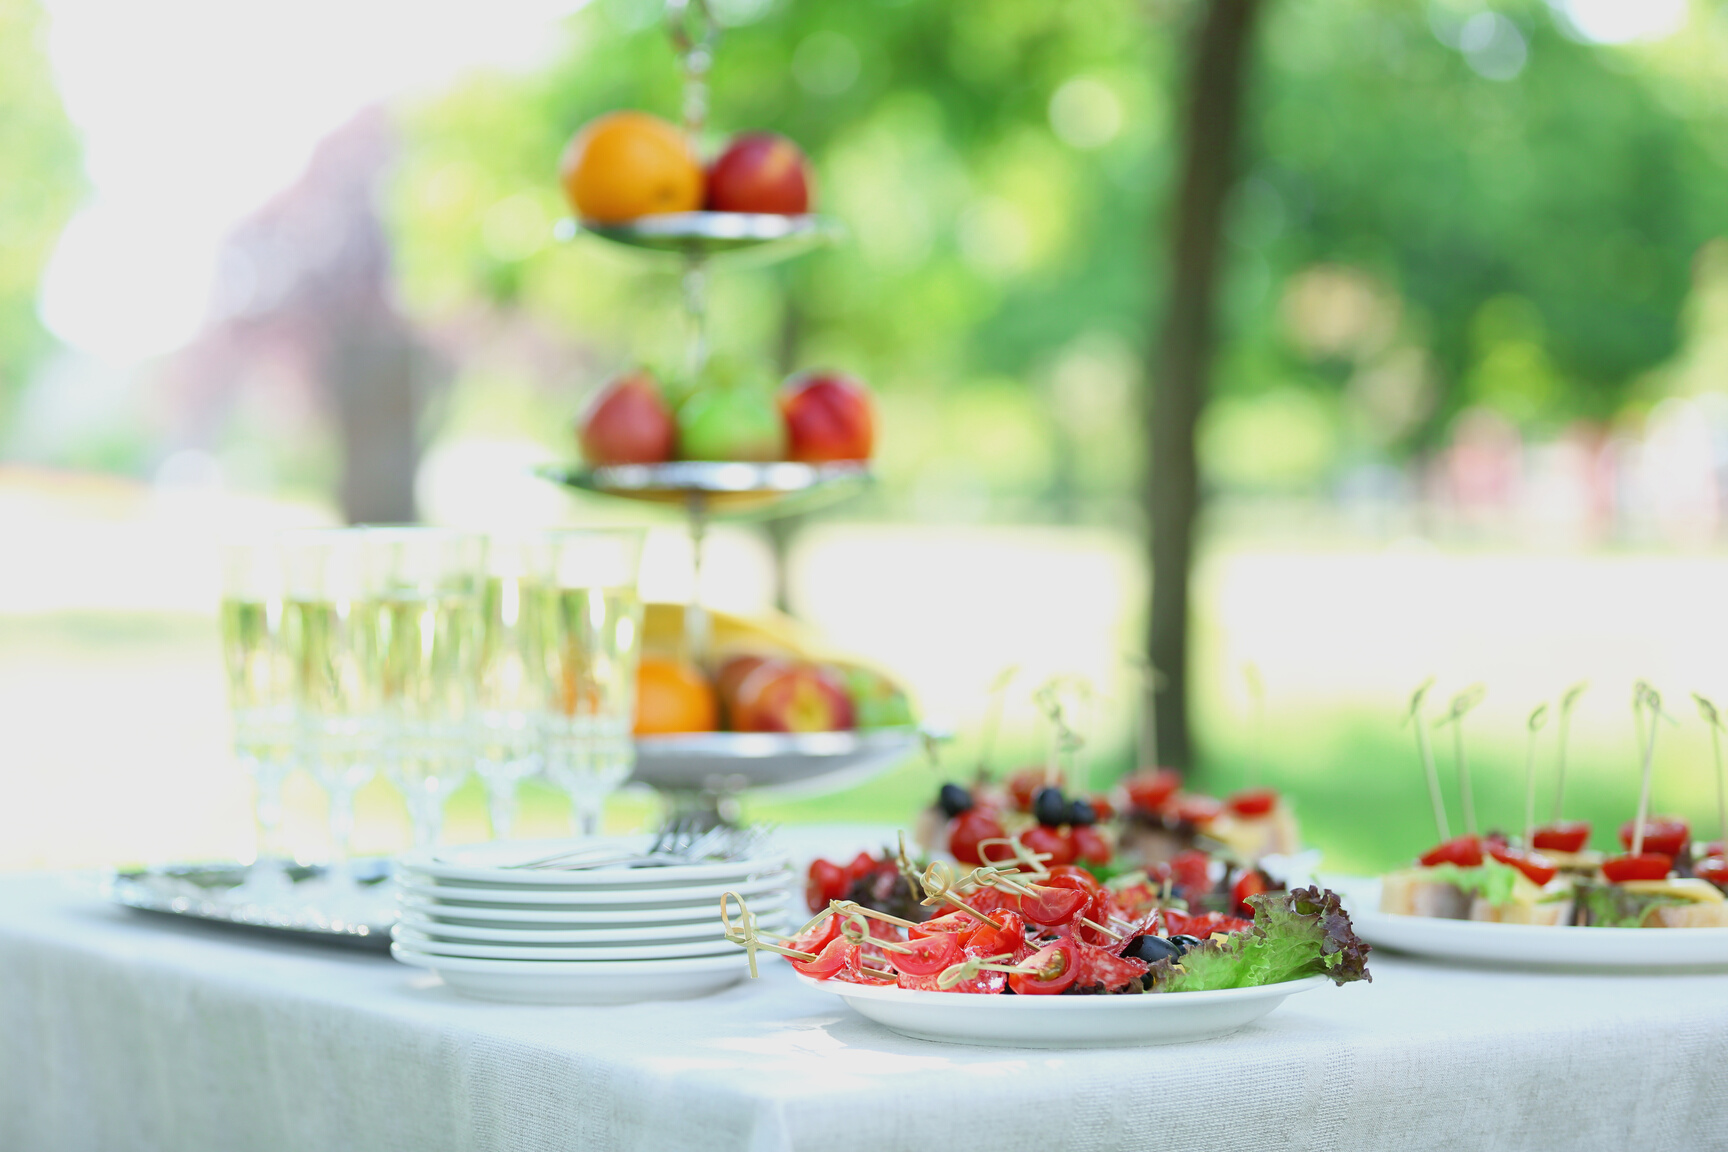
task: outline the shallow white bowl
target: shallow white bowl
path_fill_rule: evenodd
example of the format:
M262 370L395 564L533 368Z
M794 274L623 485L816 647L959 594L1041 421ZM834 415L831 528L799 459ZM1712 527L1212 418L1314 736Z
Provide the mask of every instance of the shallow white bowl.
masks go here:
M594 910L575 910L548 909L531 906L498 906L446 905L436 899L403 893L399 902L403 911L440 923L473 927L490 926L528 930L544 930L556 928L617 928L642 926L689 927L718 923L719 911L718 897L712 902L664 908L639 908L624 906ZM761 917L788 909L791 895L783 893L750 898L750 908Z
M837 995L857 1012L905 1036L940 1042L1012 1047L1059 1048L1169 1044L1211 1038L1231 1033L1270 1013L1289 996L1330 982L1323 976L1252 988L1201 992L1103 996L1017 996L915 991L891 987L874 987L797 976L807 986Z
M541 859L585 846L615 847L622 851L646 852L654 838L640 835L579 840L503 841L415 850L396 858L396 874L428 880L449 887L594 890L659 889L707 885L730 886L786 869L788 860L785 852L766 850L742 860L702 864L629 868L609 867L581 870L532 869L508 866Z
M1426 957L1508 967L1557 967L1575 969L1728 968L1728 928L1618 928L1522 925L1387 914L1378 911L1380 885L1377 879L1348 878L1335 882L1345 897L1356 933L1374 946Z
M401 892L434 900L448 907L491 907L523 905L578 911L623 907L647 909L685 908L708 904L718 916L719 899L725 891L734 891L747 898L789 891L791 872L782 871L738 883L693 885L669 888L571 891L567 890L455 887L417 877L404 875L397 880Z
M399 926L436 940L456 942L515 944L594 945L613 945L655 943L689 943L724 939L724 928L717 914L706 922L642 927L552 928L541 926L523 928L453 925L410 911L404 911L398 922ZM762 915L760 919L763 927L781 931L784 917Z
M748 973L748 959L740 949L729 955L681 960L598 962L507 961L453 958L426 954L398 942L390 950L401 963L432 970L454 991L467 996L488 1000L540 1004L615 1004L654 1000L680 1000L707 995L740 982Z

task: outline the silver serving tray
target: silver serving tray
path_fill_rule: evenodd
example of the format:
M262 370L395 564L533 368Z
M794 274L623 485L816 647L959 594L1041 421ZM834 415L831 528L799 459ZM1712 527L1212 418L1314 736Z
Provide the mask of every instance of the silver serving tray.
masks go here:
M802 511L851 496L870 484L873 478L868 464L852 462L813 465L789 461L761 463L698 461L682 461L657 464L614 465L595 468L551 466L540 469L539 475L567 486L617 497L687 506L698 503L703 511L722 514L733 513Z
M836 221L813 215L788 216L784 215L697 211L646 215L625 223L613 224L565 218L555 226L555 237L565 242L585 233L627 247L695 258L745 252L762 261L784 260L841 237L845 231Z
M663 789L694 790L725 794L748 788L825 791L859 783L893 766L919 747L920 731L912 726L876 730L809 733L746 733L720 732L641 737L636 740L636 766L631 780Z
M143 912L216 923L242 930L388 953L394 914L362 921L345 919L320 911L310 890L303 901L291 895L279 902L257 903L235 894L251 875L251 866L232 863L162 865L144 869L114 871L104 880L103 894L113 902ZM351 871L363 889L375 889L391 879L389 858L354 861ZM287 871L296 891L326 874L323 867L291 867Z

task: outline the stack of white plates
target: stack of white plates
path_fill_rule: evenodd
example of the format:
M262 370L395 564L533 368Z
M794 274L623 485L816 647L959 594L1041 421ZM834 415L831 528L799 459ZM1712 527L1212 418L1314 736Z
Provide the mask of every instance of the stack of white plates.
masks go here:
M580 846L617 845L622 851L641 852L649 846L648 836L581 841L516 841L415 851L395 862L402 916L393 931L392 955L406 964L432 969L455 991L480 998L537 1003L611 1003L701 996L737 982L748 972L745 951L725 940L720 913L721 894L732 890L746 899L761 928L782 931L791 911L791 876L784 853L763 848L742 859L720 863L557 870L512 867Z

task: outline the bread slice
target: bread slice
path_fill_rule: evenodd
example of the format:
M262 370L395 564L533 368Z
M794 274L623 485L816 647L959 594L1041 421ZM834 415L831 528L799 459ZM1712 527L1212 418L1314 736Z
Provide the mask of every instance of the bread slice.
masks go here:
M1435 918L1470 919L1471 898L1454 884L1426 879L1423 869L1406 869L1382 877L1380 911L1384 913Z
M1641 927L1677 928L1700 927L1728 927L1728 900L1721 891L1707 881L1695 878L1675 878L1655 881L1626 881L1621 886L1628 891L1687 900L1685 904L1663 905L1651 909L1641 922Z

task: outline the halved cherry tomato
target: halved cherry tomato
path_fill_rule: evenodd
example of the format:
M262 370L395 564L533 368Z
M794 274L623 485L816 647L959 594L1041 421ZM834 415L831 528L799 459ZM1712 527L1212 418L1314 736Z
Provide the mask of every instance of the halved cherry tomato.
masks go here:
M938 935L947 932L959 932L973 928L978 923L969 915L959 910L937 916L907 930L909 939Z
M1004 954L1017 955L1026 944L1026 924L1019 914L1009 911L1001 911L994 914L1002 926L998 929L990 925L973 922L959 936L960 947L969 954L983 956Z
M1115 853L1109 841L1095 826L1079 825L1071 828L1069 835L1078 859L1096 865L1108 864Z
M1115 816L1115 806L1104 793L1094 793L1086 798L1099 822L1107 822Z
M1178 796L1174 803L1174 812L1178 819L1196 824L1204 824L1216 818L1224 809L1223 803L1214 797L1198 794Z
M1693 868L1694 875L1711 883L1728 892L1728 859L1721 855L1715 855L1700 860Z
M963 813L952 821L949 837L949 851L961 863L975 865L983 863L978 847L980 840L1004 837L1004 829L993 815L981 808L976 807Z
M850 889L850 879L845 869L825 859L815 859L809 869L806 890L806 899L811 912L816 912L828 906L830 900L845 899Z
M1096 895L1102 887L1091 873L1078 865L1066 864L1049 867L1050 877L1041 883L1051 886L1064 886L1084 889L1091 895Z
M1154 812L1161 808L1180 787L1181 779L1179 774L1169 769L1144 770L1129 777L1126 783L1126 790L1134 806L1147 812Z
M1642 849L1646 853L1659 854L1674 857L1680 855L1690 838L1690 829L1686 821L1676 818L1656 817L1645 820ZM1634 821L1628 821L1618 830L1621 845L1630 852L1634 837Z
M1073 940L1064 937L1047 945L1023 962L1024 966L1037 970L1033 973L1012 973L1008 983L1015 993L1021 995L1047 995L1060 994L1073 984L1079 974L1078 947Z
M859 947L854 945L847 953L840 971L835 974L834 979L845 982L867 985L895 984L897 978L893 976L881 977L864 971L867 957L863 955ZM877 970L882 970L879 962Z
M826 946L841 935L842 922L841 917L836 914L830 914L803 932L787 941L786 946L792 950L815 954L820 954Z
M1226 804L1230 811L1240 816L1253 817L1265 815L1271 812L1278 802L1278 794L1275 790L1261 787L1242 790L1235 793L1226 800Z
M935 973L965 959L957 935L949 933L944 933L933 936L927 936L908 941L906 946L912 951L893 953L893 963L898 970L915 975L927 975Z
M1573 853L1583 850L1591 834L1591 823L1582 821L1559 821L1536 829L1532 837L1532 845L1535 849Z
M867 875L875 869L879 863L868 851L860 851L846 868L849 877L855 880Z
M1637 856L1627 855L1611 858L1602 865L1603 876L1611 883L1621 883L1632 880L1659 880L1667 878L1673 862L1670 856L1660 853L1645 853Z
M1559 871L1546 857L1534 852L1528 852L1499 845L1490 845L1489 851L1493 859L1517 869L1533 883L1539 886L1546 885Z
M1011 774L1007 780L1006 789L1016 809L1025 812L1031 811L1035 794L1049 783L1045 766L1039 765L1021 769ZM1061 787L1060 773L1055 782L1056 786Z
M1420 857L1420 863L1425 866L1434 866L1447 863L1463 867L1478 867L1484 859L1480 837L1472 835L1464 835L1442 843Z
M1173 880L1173 886L1180 894L1188 894L1190 899L1211 890L1212 882L1210 875L1210 859L1204 852L1194 849L1186 849L1173 856L1169 863Z
M1230 897L1232 908L1238 916L1251 919L1254 911L1246 902L1247 898L1270 890L1271 885L1264 873L1252 869L1244 872L1233 884Z
M1035 853L1049 855L1048 865L1072 864L1077 857L1075 844L1071 837L1054 828L1037 825L1020 834L1020 839L1027 849Z
M807 961L796 959L789 960L796 971L819 980L832 978L844 968L850 958L855 964L859 946L837 935L817 955L815 959Z
M1070 922L1090 901L1089 893L1071 888L1033 885L1033 894L1020 897L1020 914L1027 921L1047 928Z

